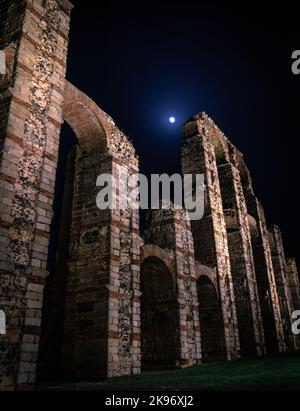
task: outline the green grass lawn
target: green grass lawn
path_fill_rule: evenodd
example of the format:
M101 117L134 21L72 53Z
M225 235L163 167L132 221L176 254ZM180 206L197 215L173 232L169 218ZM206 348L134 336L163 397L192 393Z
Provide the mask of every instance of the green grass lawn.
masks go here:
M68 390L81 391L85 390L94 391L201 391L226 391L247 390L251 391L266 390L276 391L281 390L300 390L300 352L296 353L288 353L267 357L251 359L246 359L225 363L206 364L180 370L160 372L146 372L136 376L116 378L97 383L72 383L62 384L56 383L38 386L37 390L46 390L61 391Z

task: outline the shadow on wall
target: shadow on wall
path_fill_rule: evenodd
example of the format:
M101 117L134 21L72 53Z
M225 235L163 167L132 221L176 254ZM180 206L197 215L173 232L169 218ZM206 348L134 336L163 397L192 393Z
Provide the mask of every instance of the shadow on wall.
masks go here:
M142 370L158 370L176 368L176 362L179 356L180 345L179 340L179 309L174 288L174 283L172 275L165 264L158 257L148 257L141 266L141 289L142 293L141 308L142 349Z

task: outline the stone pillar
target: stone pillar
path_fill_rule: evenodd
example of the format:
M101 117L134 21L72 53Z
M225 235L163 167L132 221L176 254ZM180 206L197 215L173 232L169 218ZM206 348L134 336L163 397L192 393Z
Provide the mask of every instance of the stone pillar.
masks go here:
M175 253L177 272L177 277L178 293L180 312L181 348L181 353L180 366L188 366L196 364L201 361L200 340L200 333L199 314L197 298L196 280L195 263L194 248L190 222L186 212L181 210L174 211L175 235L176 242Z
M287 262L287 271L288 283L290 288L293 306L294 310L300 310L300 288L299 277L297 267L296 260L288 257Z
M133 188L126 177L138 173L138 160L127 147L132 147L125 137L118 131L121 150L118 156L115 152L103 153L93 150L84 153L78 148L75 173L70 252L65 309L63 350L62 355L64 377L85 380L98 380L102 378L136 374L140 372L141 364L140 323L140 258L139 211L128 208L120 209L121 194L119 190L119 183L129 191ZM97 189L95 184L98 176L104 174L113 175L116 192L116 207L112 210L98 210L96 204Z
M286 344L289 349L298 349L299 340L292 334L292 314L294 310L291 292L288 282L286 261L280 228L274 225L271 228L271 244L273 245L272 250L272 258L276 284L282 321L282 325Z
M206 191L205 198L205 214L201 221L192 221L192 229L195 246L195 255L197 260L201 263L213 268L217 268L218 280L218 290L222 303L223 316L225 331L224 329L227 352L227 357L229 360L238 358L240 354L240 346L237 319L235 300L233 289L233 283L228 244L228 240L219 179L215 151L207 133L205 115L201 114L194 117L184 125L184 135L185 137L182 152L182 168L183 174L204 174L205 178Z
M1 276L1 304L7 315L7 334L1 348L2 388L26 386L35 383L36 365L39 342L44 281L47 274L47 252L52 212L52 207L60 130L62 122L62 111L65 77L71 4L67 0L25 1L21 2L5 2L6 8L7 30L12 32L3 46L9 49L9 58L13 60L11 75L10 89L1 90L1 112L6 118L1 118L1 144L3 148L0 167L1 207L1 226L0 241L3 245L0 264Z
M240 175L238 169L229 162L218 166L218 170L220 182L223 204L227 230L228 242L237 314L242 355L262 355L265 351L263 330L255 272L251 241L250 229L247 216L247 211L245 199L243 193Z
M104 154L98 149L85 151L78 144L76 155L74 170L73 196L71 212L71 222L69 252L63 257L67 262L66 286L64 307L63 338L61 357L62 374L65 378L81 380L93 380L107 377L107 361L108 339L107 335L109 295L106 286L110 280L111 248L111 210L98 210L96 202L97 191L96 182L98 176L105 173L112 174L112 158ZM59 277L63 274L61 270L57 273Z
M286 347L284 341L283 329L278 296L277 291L275 277L268 231L263 208L254 194L250 180L244 181L243 188L247 206L247 210L249 215L249 219L254 221L255 226L251 229L251 239L255 266L256 278L258 286L259 298L263 322L266 346L267 352L284 351Z
M190 223L186 212L182 210L170 209L172 210L156 210L151 212L151 220L149 220L149 226L144 235L146 244L154 244L166 250L172 250L174 253L174 264L176 275L176 289L179 311L180 342L178 366L183 367L194 365L201 361L200 334L199 316L198 309L195 266L194 249Z
M140 373L141 367L141 343L140 294L140 246L139 223L139 210L128 209L122 210L115 210L112 215L111 232L111 248L110 281L107 287L109 295L108 318L108 377L113 377ZM139 173L138 162L137 158L123 158L121 162L114 159L113 168L113 175L118 182L123 173L130 175ZM127 188L129 193L136 188L134 181L128 181L128 186ZM117 202L121 201L118 194Z

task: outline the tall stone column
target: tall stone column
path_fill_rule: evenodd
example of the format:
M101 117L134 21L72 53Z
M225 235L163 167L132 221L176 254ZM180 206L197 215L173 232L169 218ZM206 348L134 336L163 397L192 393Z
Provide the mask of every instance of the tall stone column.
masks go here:
M255 225L251 231L251 238L259 296L261 310L263 322L267 352L284 351L286 347L284 340L283 330L278 295L277 291L269 237L264 211L262 206L254 194L252 186L249 180L244 182L243 187L249 218L253 220Z
M141 329L140 306L140 246L139 223L139 211L128 208L123 210L115 210L112 215L111 226L111 245L110 280L107 288L109 297L108 316L108 356L107 377L113 377L124 375L138 374L141 370ZM139 172L138 164L138 160L132 157L130 158L123 157L121 161L114 158L112 173L116 181L120 181L121 176L124 171L130 176ZM128 193L136 188L134 181L124 181L124 185L128 183ZM117 194L117 203L121 200L120 193Z
M274 270L276 284L279 301L284 335L286 344L288 348L293 349L298 348L299 340L292 333L292 314L294 310L291 292L288 282L286 261L281 232L278 226L273 225L271 228L272 244L272 258Z
M297 267L296 260L292 258L288 258L287 261L287 271L288 283L290 288L293 306L295 311L296 310L300 310L300 288L299 277Z
M174 231L176 240L175 251L175 255L177 271L177 279L180 314L181 348L181 355L180 366L191 366L201 361L201 346L198 303L197 298L196 280L195 263L194 248L190 222L187 213L181 210L176 210L174 213Z
M60 130L62 122L62 113L71 5L67 0L45 0L47 1L7 2L2 3L1 25L4 31L2 48L6 53L9 66L5 77L0 79L1 85L1 153L0 166L1 214L0 218L1 230L0 234L1 250L0 260L1 294L0 305L7 315L7 335L1 341L0 365L2 377L1 386L5 389L26 386L35 383L37 354L38 353L44 283L47 272L47 257Z
M213 145L210 141L207 132L205 118L201 114L194 117L184 125L184 142L182 152L182 168L183 174L204 174L205 178L206 191L205 198L205 213L203 218L199 221L192 221L192 230L195 246L195 256L198 261L203 264L217 269L218 285L218 290L222 304L225 337L227 352L227 357L229 360L240 357L240 347L237 318L236 307L233 286L233 282L229 252L228 240L219 179L216 157Z
M245 199L243 193L240 175L238 169L231 163L229 162L218 166L218 170L220 182L223 204L227 230L228 242L235 298L242 355L262 355L265 351L263 330L255 271L252 250L250 230Z

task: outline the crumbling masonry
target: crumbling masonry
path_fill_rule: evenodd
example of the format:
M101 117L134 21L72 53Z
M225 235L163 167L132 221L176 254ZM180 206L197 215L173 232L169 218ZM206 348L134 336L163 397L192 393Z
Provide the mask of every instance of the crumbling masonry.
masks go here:
M156 210L149 214L147 228L141 237L139 225L139 212L134 210L99 210L96 205L96 178L103 173L110 173L118 180L121 167L131 174L139 172L139 163L134 148L110 117L85 95L65 80L69 28L72 5L66 0L0 0L0 49L5 57L5 70L0 75L0 308L5 314L7 333L0 336L0 384L2 390L26 389L32 387L38 379L49 378L87 380L140 373L142 369L158 369L188 366L208 361L224 360L298 348L299 341L291 332L291 314L300 307L299 277L294 259L286 261L279 227L267 227L263 209L255 195L249 171L242 156L207 115L202 113L192 118L183 126L182 173L205 175L205 214L202 220L190 223L184 210ZM65 120L76 134L77 141L68 158L65 180L58 247L54 272L48 273L48 257L61 127Z

